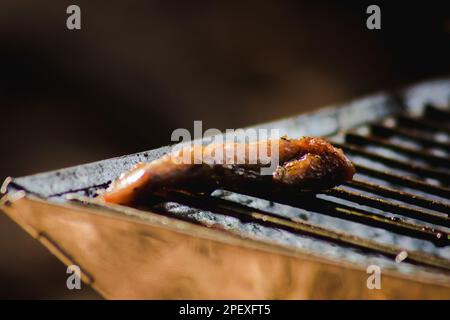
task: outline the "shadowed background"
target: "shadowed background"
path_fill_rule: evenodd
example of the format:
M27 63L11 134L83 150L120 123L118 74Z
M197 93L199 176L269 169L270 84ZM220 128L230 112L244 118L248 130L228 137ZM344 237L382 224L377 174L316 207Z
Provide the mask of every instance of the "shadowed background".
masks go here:
M416 81L450 73L450 15L443 2L380 4L382 15L382 30L371 31L366 28L366 8L369 3L353 1L212 1L185 1L180 3L164 1L47 1L2 0L0 4L0 143L0 180L7 176L21 176L140 151L170 143L170 132L179 127L193 130L193 120L203 120L203 128L236 128L308 111L324 105L337 103L379 90L393 88ZM84 285L81 291L67 291L65 267L5 216L0 214L0 298L99 298L97 294ZM66 27L66 7L71 4L80 5L82 14L82 31L69 31Z

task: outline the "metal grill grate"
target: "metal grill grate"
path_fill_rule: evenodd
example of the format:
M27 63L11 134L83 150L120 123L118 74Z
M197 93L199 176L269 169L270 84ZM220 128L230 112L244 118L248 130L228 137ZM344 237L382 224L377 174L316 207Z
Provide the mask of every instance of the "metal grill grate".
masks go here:
M450 170L449 144L450 138L450 113L432 106L427 106L421 117L413 117L406 113L402 113L383 121L366 125L331 137L335 146L342 148L356 165L357 174L354 180L343 185L318 194L304 194L291 190L272 190L270 186L242 185L220 185L221 192L201 194L185 190L165 190L149 201L152 210L203 224L209 223L200 213L216 214L235 217L244 222L262 225L296 234L305 235L325 241L353 247L363 251L390 257L395 256L406 247L408 252L408 262L429 266L449 271L450 214ZM286 214L285 206L273 211L274 204L286 206L312 214L329 217L345 221L342 228L331 227L308 221L300 216ZM356 224L378 229L381 234L391 236L388 241L379 241L383 236L371 240L371 235L358 232L348 226ZM213 226L233 232L233 227L227 228L216 222ZM243 196L253 197L252 201L241 201ZM256 201L264 201L265 205L253 206Z
M373 263L415 278L425 273L447 281L450 269L450 111L435 106L449 104L450 94L450 79L415 85L393 95L388 93L377 94L336 107L321 110L313 113L265 124L255 128L279 128L290 137L308 136L326 136L338 147L342 148L355 164L357 172L353 180L333 189L316 194L302 193L292 189L274 190L270 180L259 179L258 184L244 179L201 193L190 190L162 190L157 194L150 196L140 209L138 219L164 220L168 228L177 231L179 221L151 214L148 211L191 222L257 241L264 246L269 243L283 246L290 251L299 251L329 261L366 266ZM170 146L122 157L31 176L12 179L8 185L8 192L26 191L27 195L38 196L50 205L67 202L67 194L75 202L74 194L84 199L93 198L99 189L103 189L114 179L137 162L153 160L170 151ZM100 210L125 215L130 214L129 208L100 205ZM189 237L197 239L198 234L192 230ZM395 257L405 258L405 250L407 258L398 264ZM436 105L423 106L431 101ZM55 212L62 209L54 205ZM82 205L91 202L83 200Z

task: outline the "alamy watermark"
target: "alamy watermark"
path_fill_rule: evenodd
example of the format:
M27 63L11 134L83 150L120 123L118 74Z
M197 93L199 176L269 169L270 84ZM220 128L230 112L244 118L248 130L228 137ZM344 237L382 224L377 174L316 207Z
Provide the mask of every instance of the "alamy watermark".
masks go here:
M370 275L369 276L366 281L366 285L369 290L375 290L373 289L380 290L381 288L381 270L380 266L376 265L369 265L366 270L366 273Z
M67 268L66 273L71 275L67 277L66 284L66 285L69 290L73 290L75 289L80 290L81 288L81 270L79 266L77 265L69 265Z
M67 29L72 30L80 30L81 28L81 10L79 6L77 5L69 5L66 10L66 13L70 15L66 18L66 25Z
M171 154L173 162L179 164L204 164L215 165L219 164L230 165L238 164L249 165L259 165L261 175L270 175L277 167L279 163L279 145L280 133L279 129L227 129L224 133L218 129L208 129L203 131L202 121L194 121L194 135L192 136L189 130L182 128L175 129L171 136L171 141L180 143L173 146Z
M66 25L67 29L72 30L81 30L81 9L79 5L71 4L66 9L66 13L70 15L66 18ZM370 15L366 18L366 27L370 30L381 30L381 9L379 5L371 4L366 9L366 13Z
M367 7L366 12L368 14L370 14L366 21L366 27L370 30L377 30L381 29L381 10L379 6L377 5L371 5Z

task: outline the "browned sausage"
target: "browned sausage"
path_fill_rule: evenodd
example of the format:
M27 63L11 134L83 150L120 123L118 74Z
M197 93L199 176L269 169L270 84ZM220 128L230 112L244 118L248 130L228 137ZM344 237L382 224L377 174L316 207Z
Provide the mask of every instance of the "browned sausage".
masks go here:
M279 164L271 175L272 183L298 186L302 190L320 190L330 188L348 180L351 180L355 172L355 168L340 149L335 148L323 138L304 137L299 139L290 139L284 138L244 144L232 143L203 146L190 146L175 152L170 153L149 163L139 163L130 170L124 173L102 194L102 198L107 202L123 204L130 204L140 195L146 192L151 192L160 188L170 186L177 186L186 181L203 181L220 178L221 169L240 168L255 169L269 166L257 152L256 158L250 156L252 152L260 150L264 147L270 160L273 156L272 152L273 142L278 143L278 158ZM244 151L239 159L237 152L231 152L239 149Z

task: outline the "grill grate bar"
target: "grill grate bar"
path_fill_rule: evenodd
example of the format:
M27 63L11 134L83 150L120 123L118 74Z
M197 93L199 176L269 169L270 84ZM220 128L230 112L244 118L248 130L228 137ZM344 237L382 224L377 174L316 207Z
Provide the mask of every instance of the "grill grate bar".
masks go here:
M358 173L366 174L372 177L379 178L389 182L397 184L414 189L426 192L435 195L446 198L450 198L450 189L445 187L438 186L426 183L422 181L408 177L403 176L392 173L386 171L382 171L370 168L359 164L355 164L355 167Z
M376 242L372 240L348 234L344 232L333 230L301 220L278 215L273 213L255 209L247 206L208 195L193 194L189 192L176 190L166 190L157 194L164 201L168 201L180 203L195 208L232 216L249 221L255 221L261 224L268 225L296 233L310 235L318 238L340 243L373 252L382 254L389 257L395 257L403 250L393 245L387 245ZM450 262L445 259L429 254L413 251L408 251L408 261L412 263L435 267L446 270L450 270Z
M432 165L450 168L450 161L447 157L442 157L423 152L410 148L398 145L390 142L383 139L351 133L347 133L345 137L347 142L359 145L365 145L372 144L381 146L404 154L413 157L417 158L422 159Z
M438 170L418 165L408 163L408 162L398 160L386 157L363 149L354 145L337 143L333 142L335 146L344 150L349 153L359 155L385 164L390 166L410 172L414 174L420 174L440 181L445 184L449 183L450 179L450 173L442 170Z
M450 111L438 108L431 105L427 105L425 108L425 112L424 113L425 117L431 119L435 119L441 121L443 120L450 121Z
M441 132L446 132L444 133L450 134L450 126L444 125L443 123L435 122L437 121L427 120L407 115L400 115L396 117L397 121L397 124L401 126L418 128L421 129L428 131Z
M446 246L450 244L450 235L446 232L433 228L404 221L403 219L395 217L388 217L381 214L378 214L361 209L357 209L349 206L321 199L316 198L312 204L303 205L297 204L297 207L303 208L310 211L318 211L331 216L365 224L391 231L395 233L426 240L433 242L437 246Z
M355 179L345 183L344 184L350 187L361 190L402 201L408 203L432 210L441 212L446 214L448 218L450 210L450 205L440 202L432 200L409 193L402 191L386 187L380 186L367 182Z
M245 188L235 184L222 184L221 188L238 193L287 205L313 212L319 213L380 228L396 233L433 242L437 246L446 246L450 244L450 234L442 230L406 221L400 218L394 217L389 217L378 213L372 212L362 209L358 209L326 199L320 198L313 194L305 194L297 190L289 189L275 190L272 188L261 188L257 186L253 188L248 186Z
M450 143L441 142L433 139L428 138L424 136L414 132L406 129L390 127L382 125L376 124L370 124L371 133L377 136L384 137L396 135L401 136L420 143L421 144L428 147L434 147L442 149L450 153Z
M366 195L362 195L357 193L345 190L341 188L335 188L324 192L328 195L340 198L361 204L362 205L367 205L378 209L385 210L391 213L401 215L420 220L441 225L441 226L450 227L450 219L446 217L436 214L430 213L425 211L414 209L398 204L397 204L381 199L374 198Z

